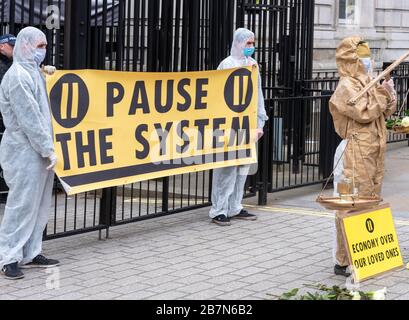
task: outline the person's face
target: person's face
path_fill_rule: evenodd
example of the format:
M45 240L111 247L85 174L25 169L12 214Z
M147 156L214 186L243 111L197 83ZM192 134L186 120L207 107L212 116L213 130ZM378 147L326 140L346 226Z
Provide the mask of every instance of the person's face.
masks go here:
M255 39L253 38L251 38L247 40L245 47L248 48L255 47Z
M0 44L0 53L5 56L11 60L13 56L13 49L14 47L7 43L5 44Z

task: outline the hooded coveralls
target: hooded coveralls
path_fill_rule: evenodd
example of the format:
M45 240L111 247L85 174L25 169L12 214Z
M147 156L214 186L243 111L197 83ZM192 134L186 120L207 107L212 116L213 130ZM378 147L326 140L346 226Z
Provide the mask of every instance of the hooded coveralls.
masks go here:
M21 31L18 35L14 51L14 59L11 67L4 77L0 87L0 106L6 128L0 147L0 162L3 169L5 180L9 188L9 193L4 215L0 227L0 267L8 264L17 262L23 264L30 263L42 250L42 235L47 223L51 203L54 172L45 170L49 163L48 157L54 154L50 109L43 76L37 64L34 60L35 51L38 45L46 41L46 37L39 29L28 27Z
M356 135L357 143L353 144L351 140L346 149L343 160L343 177L352 178L353 174L353 165L355 161L355 180L359 189L359 194L363 196L380 195L384 176L384 163L387 133L385 122L385 118L393 114L396 110L396 100L385 87L378 85L373 88L354 105L349 105L347 102L362 90L372 79L367 73L357 54L358 44L363 41L360 37L351 37L343 40L336 52L336 56L340 80L339 84L330 101L330 111L333 117L335 129L339 136L345 140L350 139L352 135ZM336 212L337 247L336 252L336 263L341 266L348 266L348 258L340 225L340 212ZM344 141L336 152L340 155L345 147Z
M212 201L212 207L209 215L212 219L220 215L224 215L227 217L232 217L238 215L243 208L241 203L244 195L244 186L251 166L236 166L213 170L212 191L211 199ZM243 28L240 28L235 32L230 56L223 60L219 66L218 70L228 69L254 65L258 63L252 57L247 58L244 54L244 49L248 40L255 37L253 32ZM261 84L261 79L259 75L258 86L258 128L262 129L268 119L265 109L264 100Z

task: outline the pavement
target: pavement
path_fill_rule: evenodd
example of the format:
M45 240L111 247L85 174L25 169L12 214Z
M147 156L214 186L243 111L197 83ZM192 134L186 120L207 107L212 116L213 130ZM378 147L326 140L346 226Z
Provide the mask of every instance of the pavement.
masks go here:
M110 239L99 241L97 232L44 242L44 253L48 256L61 260L61 266L50 270L31 269L25 271L26 279L11 281L0 277L0 300L31 299L83 300L98 299L138 300L142 299L169 300L177 299L242 300L271 300L293 288L303 288L302 293L308 290L305 285L323 284L345 286L345 278L333 275L332 249L334 228L333 213L321 208L314 202L322 186L315 186L269 195L268 206L256 206L256 197L245 201L248 210L258 215L258 220L253 222L233 220L232 227L220 227L210 222L207 208L111 228ZM409 158L409 149L405 143L390 146L387 156L387 172L384 187L384 198L392 207L399 240L405 263L409 263L409 196L409 173L406 169ZM388 288L387 299L409 300L409 271L403 268L360 284L360 290L369 291Z

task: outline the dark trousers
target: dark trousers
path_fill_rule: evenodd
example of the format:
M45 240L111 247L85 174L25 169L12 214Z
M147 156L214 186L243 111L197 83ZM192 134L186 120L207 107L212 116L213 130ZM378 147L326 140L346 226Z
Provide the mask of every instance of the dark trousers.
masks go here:
M7 199L7 193L1 193L7 191L8 189L3 178L1 166L0 168L0 203L6 203ZM0 115L0 141L1 143L2 134L4 131L5 130L1 116L1 113Z

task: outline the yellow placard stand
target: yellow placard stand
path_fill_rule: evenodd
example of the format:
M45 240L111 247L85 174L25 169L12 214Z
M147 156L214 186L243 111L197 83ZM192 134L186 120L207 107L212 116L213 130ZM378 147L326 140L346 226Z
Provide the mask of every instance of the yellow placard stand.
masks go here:
M373 209L364 211L347 213L341 214L342 224L342 230L346 244L350 264L353 268L352 269L355 282L360 282L399 268L403 267L403 260L399 245L391 210L390 205L386 204Z

